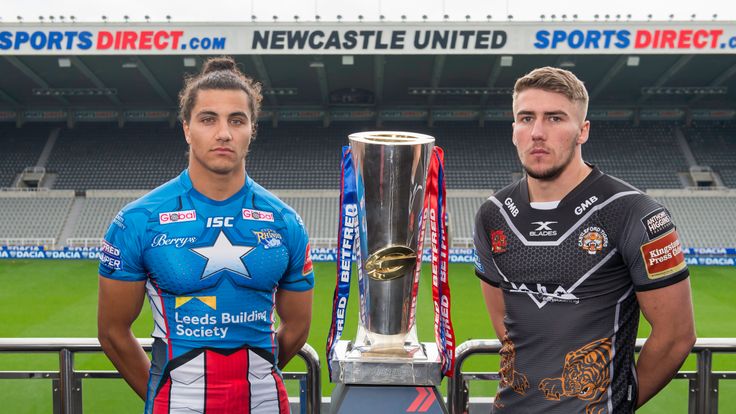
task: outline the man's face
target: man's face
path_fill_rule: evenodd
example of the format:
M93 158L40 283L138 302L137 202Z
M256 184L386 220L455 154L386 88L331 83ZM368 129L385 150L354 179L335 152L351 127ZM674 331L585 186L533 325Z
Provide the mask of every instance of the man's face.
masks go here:
M580 107L562 94L538 89L527 89L519 93L514 104L513 142L516 147L522 165L530 177L542 180L555 180L576 157L582 157L579 146L588 140L589 122L582 120L583 115Z
M252 136L251 114L249 108L249 97L241 90L215 90L199 90L195 104L192 110L190 120L183 125L185 136L190 148L190 166L194 163L216 174L227 174L239 169L244 169L244 162Z

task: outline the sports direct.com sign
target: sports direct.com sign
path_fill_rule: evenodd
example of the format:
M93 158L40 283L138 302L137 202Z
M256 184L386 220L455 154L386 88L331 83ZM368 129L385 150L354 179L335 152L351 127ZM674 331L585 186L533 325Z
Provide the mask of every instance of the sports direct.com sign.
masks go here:
M471 54L535 54L540 52L566 54L701 54L736 54L736 22L537 22L533 23L517 22L437 22L397 24L347 23L200 23L161 25L144 23L71 24L0 24L0 55L5 55L180 54Z

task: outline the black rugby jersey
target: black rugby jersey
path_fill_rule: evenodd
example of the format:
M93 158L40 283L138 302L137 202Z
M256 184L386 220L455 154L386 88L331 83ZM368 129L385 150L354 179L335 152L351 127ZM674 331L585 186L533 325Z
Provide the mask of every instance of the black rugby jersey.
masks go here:
M526 178L499 191L481 206L476 216L474 240L476 249L476 273L484 281L502 289L505 305L504 322L507 332L501 352L500 381L493 412L526 413L633 413L637 397L634 349L640 309L634 292L669 286L689 276L676 228L667 210L647 195L594 167L591 173L552 210L540 210L530 207Z

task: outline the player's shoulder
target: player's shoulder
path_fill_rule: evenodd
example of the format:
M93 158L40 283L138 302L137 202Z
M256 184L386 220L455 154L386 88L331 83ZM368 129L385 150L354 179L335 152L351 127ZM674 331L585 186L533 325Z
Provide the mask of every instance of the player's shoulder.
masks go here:
M508 204L507 199L512 199L512 195L519 191L519 187L522 183L522 179L517 181L506 186L489 196L481 205L478 212L484 214L488 214L492 212L496 212L505 202Z
M501 219L503 209L506 209L513 213L514 209L516 208L513 195L514 194L519 191L519 187L521 184L521 179L505 187L489 196L480 206L477 211L475 217L476 223L487 223Z
M662 205L652 197L641 190L621 179L602 172L595 186L598 193L603 195L604 200L615 200L626 206L626 208L635 212L639 212L638 210L643 210L662 207Z
M189 190L181 182L181 176L178 176L152 190L143 196L129 203L122 208L118 216L128 220L146 220L153 215L165 211L171 210L173 211L181 209L181 196Z
M297 223L301 226L304 226L301 218L293 208L274 194L253 180L249 178L251 181L251 187L256 205L261 205L265 204L274 214L278 218L288 224Z

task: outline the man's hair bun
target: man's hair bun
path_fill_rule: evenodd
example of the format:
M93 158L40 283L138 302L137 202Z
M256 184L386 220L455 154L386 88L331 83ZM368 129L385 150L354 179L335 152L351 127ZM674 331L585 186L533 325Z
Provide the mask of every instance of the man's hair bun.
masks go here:
M211 72L222 71L237 71L236 62L230 57L216 57L218 58L213 58L206 61L202 69L202 74L206 74Z

